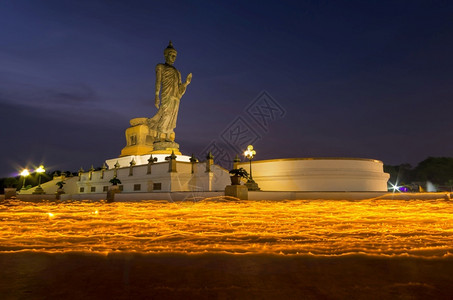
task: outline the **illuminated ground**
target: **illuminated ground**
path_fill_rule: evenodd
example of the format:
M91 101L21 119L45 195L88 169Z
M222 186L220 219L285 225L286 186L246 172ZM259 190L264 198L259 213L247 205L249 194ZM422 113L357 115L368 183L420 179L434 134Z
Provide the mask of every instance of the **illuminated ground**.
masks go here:
M0 260L1 272L0 294L7 295L7 299L52 298L101 298L105 297L146 299L151 295L158 298L266 298L347 299L353 298L374 299L423 299L427 297L439 299L453 299L453 202L445 200L424 200L304 201L230 201L219 199L197 202L166 202L114 203L86 202L46 203L4 202L0 207Z

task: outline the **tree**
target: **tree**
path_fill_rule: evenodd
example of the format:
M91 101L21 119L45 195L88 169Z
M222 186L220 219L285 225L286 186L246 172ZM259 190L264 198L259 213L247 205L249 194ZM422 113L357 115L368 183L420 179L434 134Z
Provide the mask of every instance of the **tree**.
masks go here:
M396 183L400 184L401 183L409 183L413 181L413 176L412 167L411 165L406 163L407 164L402 164L395 166L388 165L384 165L384 172L389 173L390 177L389 181L395 184Z
M453 158L449 157L429 157L418 164L416 168L413 170L414 176L415 181L430 181L437 185L447 185L453 178Z
M18 178L12 177L9 177L5 178L1 178L0 181L0 190L3 191L4 191L4 188L16 188L18 184L19 183Z
M113 186L115 186L122 183L121 182L115 175L113 178L109 180L110 184L111 182Z

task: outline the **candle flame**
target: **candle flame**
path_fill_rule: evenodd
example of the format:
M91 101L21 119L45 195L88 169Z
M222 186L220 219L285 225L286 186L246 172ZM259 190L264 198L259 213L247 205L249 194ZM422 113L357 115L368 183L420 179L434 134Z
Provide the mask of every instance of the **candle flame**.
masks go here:
M32 203L13 200L0 203L0 218L2 226L0 233L0 251L19 251L28 250L48 252L62 252L79 251L100 253L117 252L159 253L164 252L195 253L268 254L334 256L352 254L387 256L443 257L453 255L453 225L452 202L447 200L380 200L374 199L358 201L333 200L253 201L232 201L209 199L197 202L181 202L153 201L114 203L92 202L88 201L55 203L48 202ZM43 213L55 222L42 222Z

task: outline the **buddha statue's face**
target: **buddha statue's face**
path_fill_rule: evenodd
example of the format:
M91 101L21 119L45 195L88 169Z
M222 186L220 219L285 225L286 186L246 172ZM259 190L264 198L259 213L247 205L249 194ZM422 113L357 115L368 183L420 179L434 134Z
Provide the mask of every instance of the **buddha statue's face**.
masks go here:
M165 57L165 60L167 64L172 65L173 65L176 59L176 51L168 51L168 52Z

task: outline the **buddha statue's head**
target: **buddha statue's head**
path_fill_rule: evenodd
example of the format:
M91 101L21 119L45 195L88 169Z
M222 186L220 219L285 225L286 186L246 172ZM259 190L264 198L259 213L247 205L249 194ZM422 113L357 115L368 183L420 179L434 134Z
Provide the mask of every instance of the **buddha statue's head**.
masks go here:
M170 65L173 65L174 61L175 63L177 52L175 48L174 50L174 48L171 41L170 41L168 46L167 47L164 51L164 55L166 63Z

